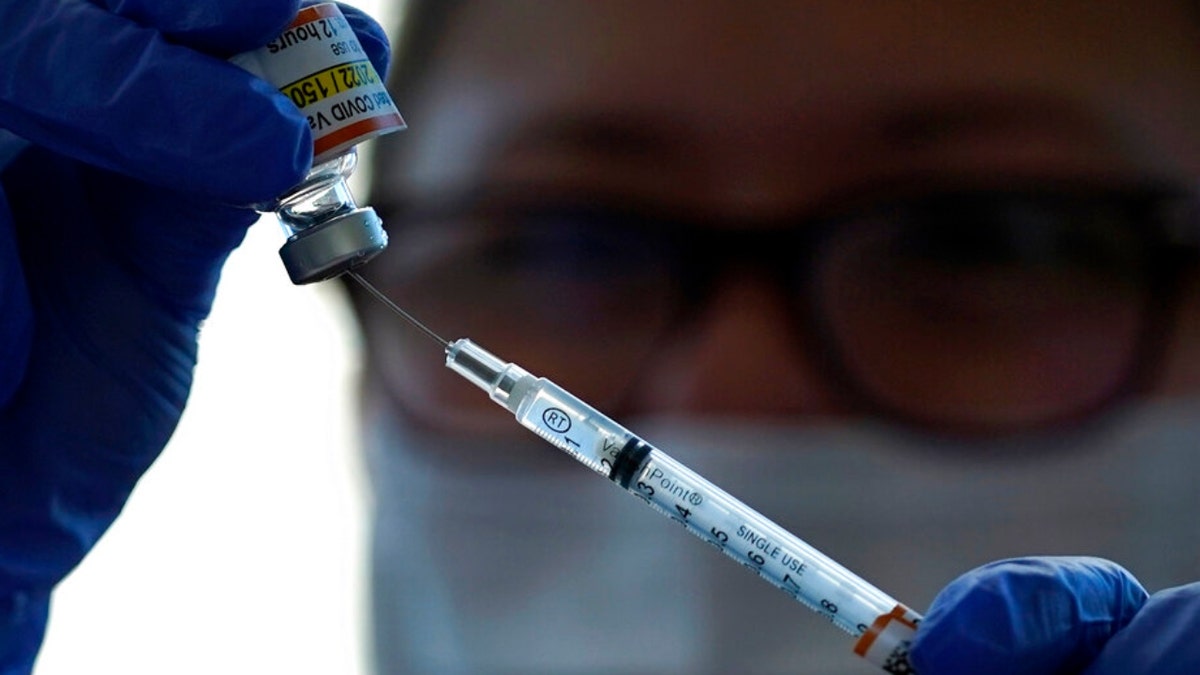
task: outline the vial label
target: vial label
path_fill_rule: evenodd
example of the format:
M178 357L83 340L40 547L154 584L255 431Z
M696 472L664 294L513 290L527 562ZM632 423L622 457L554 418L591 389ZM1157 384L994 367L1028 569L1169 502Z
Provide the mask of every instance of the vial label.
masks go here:
M379 76L367 57L349 24L335 3L323 3L302 9L292 23L276 38L262 48L234 56L231 62L272 84L291 100L306 117L314 138L314 165L333 158L356 144L373 137L405 128L405 124Z

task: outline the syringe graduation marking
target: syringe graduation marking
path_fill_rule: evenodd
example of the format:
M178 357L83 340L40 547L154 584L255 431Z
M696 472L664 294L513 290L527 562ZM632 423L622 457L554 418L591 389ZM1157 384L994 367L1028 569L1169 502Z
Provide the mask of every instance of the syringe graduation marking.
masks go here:
M863 583L843 568L674 459L649 444L556 385L542 378L528 385L516 413L521 424L635 495L805 604L828 617L834 623L853 635L861 634L874 618L896 604L877 590L874 599L848 603L848 584ZM813 562L833 573L807 581L801 580ZM479 375L466 366L479 358L473 354L463 365L463 372Z
M920 617L859 577L664 453L547 379L535 377L515 364L504 361L465 338L445 344L447 367L488 393L491 399L514 414L520 424L634 495L804 604L858 638L854 652L890 672L913 674L906 652ZM443 345L441 339L389 302L385 303ZM378 297L383 297L359 277L351 275Z
M865 581L664 453L655 448L548 380L520 371L527 377L521 404L506 403L521 424L611 480L814 611L852 635L861 636L857 653L893 672L913 673L902 656L918 616ZM880 623L877 618L898 609L907 622ZM568 417L589 431L576 437L576 426L562 423ZM452 347L451 362L457 349Z

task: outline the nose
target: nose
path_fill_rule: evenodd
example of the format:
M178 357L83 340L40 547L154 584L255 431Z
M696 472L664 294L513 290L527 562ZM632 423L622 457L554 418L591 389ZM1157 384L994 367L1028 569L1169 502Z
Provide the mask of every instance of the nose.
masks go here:
M676 328L670 338L666 339L642 379L631 403L639 411L668 414L748 417L804 417L816 420L847 415L847 408L815 360L810 344L811 336L801 334L800 323L793 319L779 290L750 274L735 274L724 282L712 299L694 319Z

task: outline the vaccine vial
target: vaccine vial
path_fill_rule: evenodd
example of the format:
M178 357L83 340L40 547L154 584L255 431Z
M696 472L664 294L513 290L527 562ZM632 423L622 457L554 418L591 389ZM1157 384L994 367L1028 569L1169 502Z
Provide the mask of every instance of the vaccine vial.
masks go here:
M330 279L361 265L385 249L388 238L374 209L357 205L347 182L357 163L356 145L364 140L406 128L384 85L336 3L324 3L304 8L279 36L261 48L231 57L231 62L276 86L306 116L314 141L314 165L304 180L272 203L256 206L262 211L275 212L287 238L279 253L286 269L294 284L303 284Z

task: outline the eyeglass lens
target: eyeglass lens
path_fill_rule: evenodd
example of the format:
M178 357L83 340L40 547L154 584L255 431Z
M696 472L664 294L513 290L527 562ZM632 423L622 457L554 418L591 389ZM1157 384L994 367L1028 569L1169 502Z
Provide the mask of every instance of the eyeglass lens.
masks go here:
M888 414L924 424L981 429L1035 426L1097 407L1116 394L1137 370L1157 272L1145 207L1137 200L1076 195L963 193L896 202L825 222L796 225L800 251L763 251L759 265L784 266L770 275L782 282L799 329L815 332L823 360L848 389ZM686 330L687 309L698 301L686 270L702 264L717 285L723 271L721 251L704 250L686 223L663 223L617 210L557 205L394 220L391 291L419 316L431 316L514 360L528 362L602 406L620 397L637 380L639 370L673 331Z

